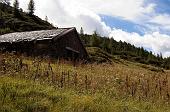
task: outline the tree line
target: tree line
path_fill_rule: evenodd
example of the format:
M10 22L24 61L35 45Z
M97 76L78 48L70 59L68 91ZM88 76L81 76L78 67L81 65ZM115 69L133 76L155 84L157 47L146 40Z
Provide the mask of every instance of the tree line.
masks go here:
M18 20L23 20L24 22L25 17L23 15L23 11L20 7L19 9L19 2L18 0L14 0L12 7L11 4L11 0L0 0L0 34L3 34L13 32L16 30L14 29L19 29L19 30L21 29L17 27L20 21ZM25 13L30 17L33 17L34 15L35 8L35 4L33 0L29 0L31 1L28 4L28 12ZM21 25L23 25L22 23Z
M35 4L34 0L30 0L28 6L28 13L30 16L34 15L35 8ZM13 12L15 16L19 16L20 15L19 12L19 1L17 0L15 0L13 4L14 9ZM1 2L2 4L10 6L11 0L0 0L0 4ZM3 8L4 7L0 8L3 9Z
M114 38L102 37L98 34L97 33L96 31L91 35L84 34L83 28L81 28L80 32L80 36L82 41L86 47L98 47L107 52L113 55L116 55L123 59L125 59L131 61L138 62L140 63L153 65L158 67L162 67L168 69L170 69L170 58L163 58L162 54L154 54L153 52L149 51L148 51L142 47L135 47L135 46L130 44L126 42L122 42L122 41L117 42Z
M19 7L20 2L18 1L20 0L14 0L13 4L11 1L12 0L0 0L0 35L13 32L34 31L32 30L43 30L55 28L53 25L48 22L48 17L46 16L45 20L43 20L34 14L35 10L35 4L34 0L30 0L28 3L27 11L23 11L23 9Z

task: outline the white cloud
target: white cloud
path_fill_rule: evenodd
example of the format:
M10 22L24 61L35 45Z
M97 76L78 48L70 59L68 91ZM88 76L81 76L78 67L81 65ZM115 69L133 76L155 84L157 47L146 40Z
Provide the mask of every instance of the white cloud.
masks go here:
M97 14L102 14L107 15L120 17L124 19L131 20L135 21L136 20L145 16L145 15L150 13L154 11L155 4L150 4L145 6L144 2L146 1L144 0L111 0L62 0L62 3L65 4L71 4L75 6L83 7L92 11L96 13Z
M154 7L155 9L156 4L152 3L146 5L145 2L146 0L104 0L51 0L45 1L39 0L35 0L36 6L36 14L38 14L44 18L46 12L46 15L50 13L53 13L49 15L56 15L61 14L60 17L61 15L66 13L61 13L63 9L64 10L65 10L73 15L75 15L75 13L82 13L82 11L81 11L83 8L87 10L91 11L98 15L98 14L102 14L117 17L135 22L139 22L144 20L145 19L150 17L147 15L153 12L154 12ZM27 5L29 1L30 0L26 0L23 2L22 0L18 0L20 1L20 6L26 10L27 10ZM54 11L56 12L53 12Z
M155 23L162 25L170 25L170 20L169 22L170 15L166 14L160 14L162 15L158 15L154 17L154 18L149 21Z
M39 6L39 10L35 12L42 17L45 16L41 14L41 12L45 12L43 13L50 17L52 22L59 27L65 27L74 26L78 28L79 31L80 27L83 27L86 33L90 33L91 35L96 29L101 35L106 36L106 35L108 36L111 31L111 28L109 27L103 22L102 21L99 15L98 15L92 11L80 6L73 2L72 5L70 2L66 2L66 3L62 1L57 1L53 0L53 2L49 2L45 4L47 4L51 7L48 8L48 6L46 10L43 5ZM70 4L71 5L66 5L66 4ZM36 0L39 1L40 3L40 0ZM76 9L75 7L76 5Z
M134 45L138 47L142 47L142 46L147 49L148 48L152 50L153 52L157 54L162 53L164 57L170 56L170 46L169 41L170 43L170 36L168 35L158 33L160 32L155 32L151 34L145 34L144 36L140 36L140 35L136 33L132 33L126 32L120 29L113 29L112 34L111 32L110 37L112 37L116 40L118 41L122 40L120 41L125 41Z
M168 14L160 14L155 16L150 20L149 21L150 23L157 24L154 26L158 25L156 26L159 27L159 29L170 30L170 20L169 22L170 15Z

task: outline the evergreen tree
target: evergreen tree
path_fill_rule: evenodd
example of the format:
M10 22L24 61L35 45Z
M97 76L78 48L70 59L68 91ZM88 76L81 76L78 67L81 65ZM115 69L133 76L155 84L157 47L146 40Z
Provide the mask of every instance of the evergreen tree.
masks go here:
M91 38L91 46L94 47L98 47L100 43L100 41L98 37L98 35L96 31L95 30Z
M84 35L84 31L82 27L81 27L80 31L80 35Z
M142 57L144 56L145 51L143 47L141 47L139 51L139 54L138 55Z
M89 41L88 43L88 38L85 38L84 31L82 27L81 26L80 33L80 38L81 38L84 45L88 45Z
M122 51L123 46L123 42L120 40L118 43L117 49L118 51Z
M148 57L147 58L147 62L151 62L149 61L153 60L153 55L151 51L150 50Z
M160 60L163 61L163 57L161 52L160 55Z
M48 22L48 18L49 17L45 16L45 21Z
M162 61L163 60L162 53L158 54L157 55L157 59L158 61Z
M28 5L28 12L30 16L31 14L31 17L34 13L35 9L35 5L34 0L30 0L30 1Z
M108 50L107 43L106 39L104 39L101 46L104 51L107 51Z
M5 5L10 5L10 1L12 0L0 0L0 3L7 4Z
M15 0L13 4L14 9L13 13L14 11L14 16L18 17L19 15L19 4L18 0Z
M114 47L113 49L114 44L112 43L114 43L114 39L112 37L109 42L108 48L110 49L110 53L113 54L114 52Z

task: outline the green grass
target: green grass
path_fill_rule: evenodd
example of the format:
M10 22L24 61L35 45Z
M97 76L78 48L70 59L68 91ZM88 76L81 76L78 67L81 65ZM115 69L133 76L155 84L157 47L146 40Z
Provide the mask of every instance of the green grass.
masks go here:
M111 63L114 58L113 56L108 53L97 47L86 47L86 49L90 57L90 59L93 63L94 62L100 63L107 62Z
M126 61L121 60L120 59L121 63L117 63L113 62L110 64L105 63L99 64L77 64L74 67L71 62L45 59L32 58L21 56L17 56L10 54L1 54L0 57L0 101L0 112L68 112L170 112L170 99L169 95L170 73L169 71L159 72L150 70L142 65ZM22 60L22 64L20 64L21 58ZM23 65L27 65L27 67L23 67Z
M7 77L6 76L0 78L0 111L3 112L169 112L170 108L163 105L156 106L158 105L147 102L141 102L130 99L117 99L106 96L104 94L100 93L93 94L85 93L79 93L73 90L65 89L59 89L53 86L48 85L44 84L43 85L39 82L35 82L28 80L23 80L23 79Z

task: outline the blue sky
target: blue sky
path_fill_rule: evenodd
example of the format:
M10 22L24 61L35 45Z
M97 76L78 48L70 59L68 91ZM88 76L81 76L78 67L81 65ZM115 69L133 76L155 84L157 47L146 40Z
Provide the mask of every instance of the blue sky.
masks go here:
M100 15L101 19L102 17L102 22L103 20L106 24L107 25L111 27L112 28L123 29L124 31L131 32L135 32L141 35L144 35L145 33L144 29L148 29L146 27L130 21L121 19L122 18L115 17L104 15Z
M50 22L59 27L76 27L78 32L82 26L85 33L92 34L96 30L102 36L106 36L114 39L118 41L122 40L132 44L138 47L143 47L151 50L155 53L162 53L164 57L170 56L170 0L48 0L42 2L42 0L34 0L36 5L36 9L35 14L44 19L47 15ZM20 7L27 11L27 5L29 2L29 0L19 0L20 4Z
M150 30L149 29L148 27L144 25L145 23L146 25L147 21L143 21L143 24L139 24L135 22L124 19L120 17L117 17L105 15L100 15L101 19L106 23L106 25L110 26L112 28L116 28L121 29L128 32L135 32L141 35L144 35L146 30ZM146 1L144 5L146 5L150 3L154 3L156 5L155 8L155 13L160 14L160 15L163 14L170 14L170 0L150 0ZM166 29L165 31L165 29L160 27L159 32L162 33L170 35L170 29ZM159 26L159 25L155 23L151 23L149 24L157 27ZM151 16L154 14L151 14L147 16ZM154 30L157 31L159 30ZM152 30L151 32L153 32Z
M150 0L150 1L155 3L159 6L156 7L156 11L160 13L170 13L170 6L169 8L170 4L170 0Z

